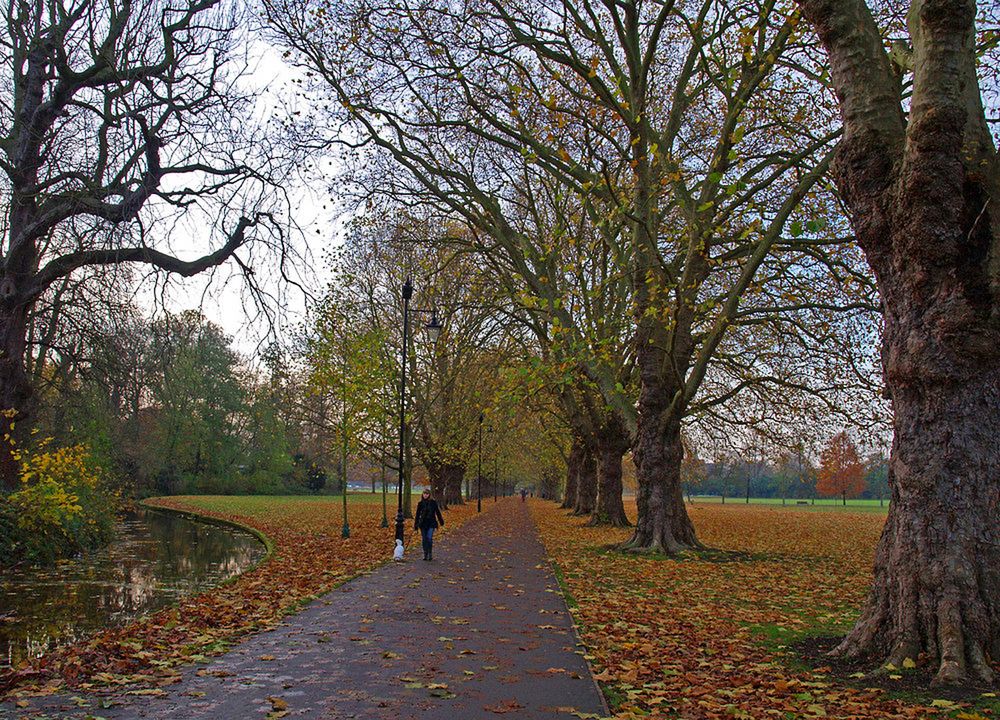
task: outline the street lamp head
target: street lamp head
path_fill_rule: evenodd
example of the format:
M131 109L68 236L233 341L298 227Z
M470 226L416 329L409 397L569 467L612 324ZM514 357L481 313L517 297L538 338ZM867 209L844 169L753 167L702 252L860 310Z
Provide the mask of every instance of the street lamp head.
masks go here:
M432 343L437 343L444 325L439 321L435 310L432 314L431 320L424 326Z
M411 299L413 294L413 285L410 277L407 277L403 285L402 290L402 295L403 299L407 301Z

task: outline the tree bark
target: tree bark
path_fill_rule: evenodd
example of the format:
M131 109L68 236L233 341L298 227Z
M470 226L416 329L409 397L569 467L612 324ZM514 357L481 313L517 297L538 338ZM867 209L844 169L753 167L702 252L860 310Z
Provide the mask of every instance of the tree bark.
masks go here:
M0 412L4 413L0 419L0 429L2 433L0 440L0 492L10 493L19 487L19 464L15 456L16 440L19 434L16 424L26 419L32 391L32 387L25 369L25 358L28 304L20 302L7 303L0 300Z
M583 449L582 445L578 440L574 439L567 460L567 470L565 488L563 496L563 501L560 507L564 509L573 509L576 503L580 465Z
M594 512L598 490L596 457L593 449L587 445L582 445L582 450L578 467L577 482L577 492L572 515L589 515Z
M668 425L665 439L648 423L640 423L638 437L633 451L639 479L636 498L638 514L635 531L623 549L639 552L654 552L675 553L702 546L698 541L683 500L680 469L683 456L680 421Z
M995 429L1000 423L1000 356L994 356L991 364L967 369L966 377L946 383L935 377L912 378L906 385L894 381L895 437L890 466L891 499L888 519L877 550L872 591L858 623L834 652L847 657L874 655L898 666L907 658L915 660L923 653L939 662L936 683L992 682L993 674L988 662L1000 659L1000 536L997 519L1000 508L1000 458L995 449Z
M446 484L443 465L435 462L427 462L425 459L424 463L427 470L429 480L432 494L439 503L442 509L446 508L445 493Z
M589 524L593 526L608 525L619 527L630 527L631 525L625 512L622 496L623 489L622 480L622 457L629 447L629 437L622 424L614 419L609 419L602 429L596 441L598 468L598 492L594 511Z
M861 246L875 274L884 304L883 362L886 387L894 405L894 438L889 467L890 503L887 521L876 552L873 588L856 626L833 652L839 655L901 664L906 658L936 663L938 684L992 683L994 674L989 662L1000 659L1000 469L995 433L1000 421L1000 223L997 156L985 124L976 72L973 30L976 6L971 0L914 0L909 20L914 49L914 80L909 118L902 114L898 86L868 7L859 0L799 0L830 56L831 74L844 115L845 135L833 170Z
M462 486L465 474L465 465L454 464L446 466L444 492L443 498L446 506L453 505L460 505L464 504L462 493Z
M701 546L698 542L683 499L681 476L683 449L681 438L681 421L686 411L688 389L685 384L694 351L692 331L696 298L694 291L709 274L705 254L691 253L678 287L670 291L676 298L669 321L665 321L655 295L674 284L664 274L657 248L657 217L650 211L656 204L653 190L655 173L649 163L649 140L641 135L633 145L633 160L636 177L635 209L639 216L632 224L632 246L634 257L631 279L634 301L636 364L639 375L638 417L633 448L637 486L637 518L635 532L622 548L629 551L674 553ZM646 99L636 97L635 101L642 103Z

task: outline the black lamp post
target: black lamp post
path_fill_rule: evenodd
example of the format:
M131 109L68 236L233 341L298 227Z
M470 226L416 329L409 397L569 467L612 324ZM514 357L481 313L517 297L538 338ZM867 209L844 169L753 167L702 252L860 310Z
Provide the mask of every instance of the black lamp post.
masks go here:
M386 528L389 526L387 518L387 492L386 469L386 464L384 454L381 463L381 477L382 499L382 520L381 527Z
M348 519L347 494L348 494L348 472L347 461L348 451L347 418L347 370L348 372L346 349L343 355L343 362L342 366L343 374L343 408L341 433L342 437L341 473L342 477L343 490L342 503L343 515L342 538L349 538L350 534Z
M493 478L494 492L494 501L496 502L498 498L498 485L499 481L498 468L498 448L497 448L494 455L494 474Z
M406 425L405 415L406 409L406 381L407 359L409 336L409 315L411 311L409 304L413 294L413 286L411 280L407 277L402 288L403 308L403 331L401 357L401 369L399 431L398 479L397 492L397 512L395 528L395 539L404 540L404 529L403 498ZM434 310L428 311L415 309L411 312L430 312L432 316L430 321L425 327L432 342L437 342L443 326L438 319Z
M481 512L482 504L481 481L482 483L482 427L484 419L484 414L481 412L478 419L478 459L477 482L477 512Z

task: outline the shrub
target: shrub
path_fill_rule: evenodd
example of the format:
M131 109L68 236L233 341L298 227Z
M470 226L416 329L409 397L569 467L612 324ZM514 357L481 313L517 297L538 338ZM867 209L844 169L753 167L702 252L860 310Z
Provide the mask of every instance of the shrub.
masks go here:
M0 532L13 535L14 547L18 547L17 558L6 558L7 562L20 559L36 562L48 562L99 546L111 537L117 504L115 496L106 489L101 470L94 462L86 445L77 445L51 449L49 441L42 441L33 451L17 453L21 468L21 487L3 500L0 515Z

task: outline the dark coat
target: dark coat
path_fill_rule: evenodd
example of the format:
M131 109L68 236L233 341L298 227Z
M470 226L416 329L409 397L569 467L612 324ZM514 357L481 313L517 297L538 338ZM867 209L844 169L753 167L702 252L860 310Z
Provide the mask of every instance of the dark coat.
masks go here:
M414 518L414 525L415 529L437 528L444 525L444 520L437 502L433 498L429 499L421 499L417 506Z

